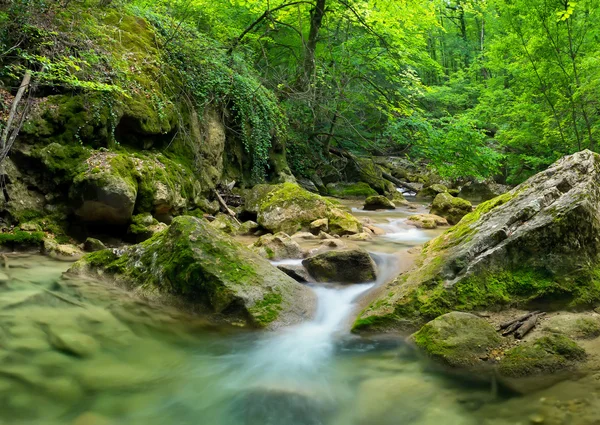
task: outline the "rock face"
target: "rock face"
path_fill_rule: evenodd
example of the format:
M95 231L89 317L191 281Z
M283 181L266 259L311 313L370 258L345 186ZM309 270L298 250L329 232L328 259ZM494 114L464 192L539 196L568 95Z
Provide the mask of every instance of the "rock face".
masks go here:
M446 218L451 225L457 224L462 218L473 210L472 205L469 201L459 198L453 196L448 193L440 193L434 199L430 213L436 215Z
M281 232L274 235L270 234L261 236L257 242L252 246L252 250L264 258L270 260L299 259L305 257L304 252L297 242L296 242L287 234Z
M311 193L292 183L285 183L280 185L270 186L262 185L252 191L253 193L246 197L246 209L256 209L258 223L265 228L274 233L282 231L288 234L293 234L304 229L308 229L311 223L319 219L327 218L329 222L329 231L334 234L342 235L359 233L363 230L360 222L350 214L332 202L318 195Z
M394 209L396 208L395 204L384 196L372 196L366 199L363 208L370 211L384 209Z
M412 338L417 346L423 350L429 356L449 366L456 367L469 367L477 365L484 358L488 357L490 351L500 345L501 339L494 328L485 320L472 314L457 312L453 312L441 316L423 326Z
M307 318L313 312L314 296L309 289L304 287L223 233L213 228L203 220L188 216L182 216L174 219L169 229L157 234L143 243L119 250L105 250L89 254L74 265L68 272L74 274L91 274L108 276L146 296L212 315L215 319L261 327L273 327L295 323Z
M360 249L351 249L353 250L333 251L326 252L306 259L302 263L306 268L311 276L318 282L326 282L347 283L345 284L371 282L376 280L376 265L367 251Z
M361 315L355 324L355 329L413 329L426 321L453 310L470 311L507 306L527 306L545 303L552 308L593 306L600 302L597 273L600 262L600 157L588 150L563 158L547 170L535 176L506 194L479 205L475 211L463 218L459 224L425 245L412 270L402 275L389 285L385 298L374 301Z

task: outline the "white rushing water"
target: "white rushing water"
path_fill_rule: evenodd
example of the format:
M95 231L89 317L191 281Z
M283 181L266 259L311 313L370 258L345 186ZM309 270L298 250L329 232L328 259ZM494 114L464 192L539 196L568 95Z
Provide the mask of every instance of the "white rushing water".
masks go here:
M405 219L399 219L397 220L392 220L388 223L382 224L378 224L379 227L386 231L386 233L383 237L390 240L400 242L408 242L416 244L423 243L431 239L431 236L422 230L407 224Z

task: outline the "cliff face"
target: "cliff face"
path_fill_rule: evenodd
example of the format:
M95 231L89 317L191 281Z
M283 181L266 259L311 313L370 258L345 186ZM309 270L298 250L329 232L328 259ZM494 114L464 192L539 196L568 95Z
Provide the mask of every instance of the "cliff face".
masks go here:
M77 2L66 6L51 5L42 10L17 10L12 5L0 6L0 11L8 17L1 25L4 33L12 35L7 44L15 43L14 54L0 57L3 107L8 110L22 75L28 70L32 73L32 84L27 99L21 102L20 108L29 107L19 135L4 165L6 182L4 196L0 198L0 218L5 226L34 221L46 232L61 233L68 223L85 226L89 224L118 229L126 227L137 214L150 213L161 221L169 222L173 216L204 208L206 198L218 184L235 180L243 187L264 179L279 181L292 179L286 162L281 130L273 123L281 119L275 99L250 72L236 65L236 59L226 60L224 50L198 33L186 28L167 37L170 22L163 17L143 13L137 9ZM255 107L265 112L256 121L249 112ZM248 87L253 84L256 93L251 103Z

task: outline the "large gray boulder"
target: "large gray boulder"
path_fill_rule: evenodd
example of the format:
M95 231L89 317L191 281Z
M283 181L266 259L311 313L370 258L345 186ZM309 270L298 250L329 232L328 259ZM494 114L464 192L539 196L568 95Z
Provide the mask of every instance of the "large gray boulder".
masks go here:
M414 329L423 323L451 310L472 311L492 308L542 306L552 309L596 306L600 301L600 293L597 289L597 271L600 261L600 156L587 150L561 159L547 170L534 176L508 193L479 205L476 210L463 218L459 224L425 245L412 270L400 276L382 291L383 297L376 300L362 312L355 325L355 329Z
M430 212L432 214L440 216L447 219L448 223L453 225L458 223L462 218L473 210L472 204L467 200L455 197L448 193L439 193L434 200Z
M377 276L377 268L375 263L367 251L360 249L349 249L340 251L330 251L322 253L306 259L302 263L306 268L311 276L318 282L331 282L351 284L352 283L362 283L375 281Z
M312 314L314 303L314 294L307 288L298 283L224 233L212 227L204 220L188 216L181 216L174 219L170 227L140 244L118 250L104 250L89 254L71 267L68 273L110 277L125 286L133 289L141 295L181 306L186 309L200 312L225 321L259 327L273 327L297 323L308 318Z

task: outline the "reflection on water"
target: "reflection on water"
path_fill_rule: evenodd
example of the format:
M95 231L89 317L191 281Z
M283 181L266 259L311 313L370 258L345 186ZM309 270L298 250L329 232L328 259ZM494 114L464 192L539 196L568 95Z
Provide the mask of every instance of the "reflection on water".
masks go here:
M215 328L201 320L138 300L126 291L100 282L59 278L68 264L37 256L11 257L0 282L0 425L378 425L502 425L530 423L592 425L600 418L600 375L562 383L545 391L519 397L492 393L490 383L484 376L467 380L442 374L417 356L400 338L360 338L347 333L348 318L354 313L357 299L372 287L394 276L399 256L387 254L389 244L414 244L428 235L406 229L406 240L370 242L380 271L379 282L336 288L314 287L319 299L317 316L312 321L272 333L245 332ZM381 217L379 225L388 223L401 234L401 217Z

